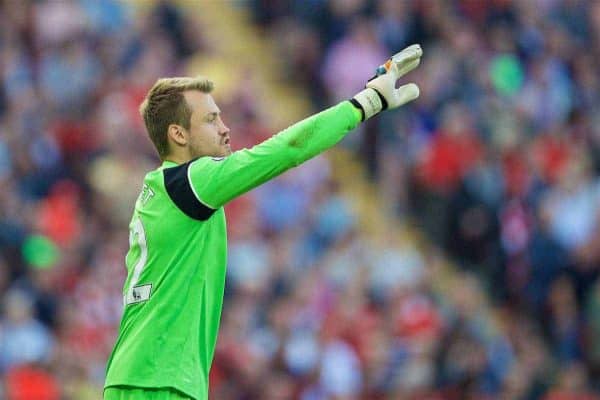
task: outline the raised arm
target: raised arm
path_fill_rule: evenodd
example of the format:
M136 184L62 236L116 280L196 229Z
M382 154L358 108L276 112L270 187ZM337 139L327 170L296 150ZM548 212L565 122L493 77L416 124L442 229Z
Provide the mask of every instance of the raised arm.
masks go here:
M350 99L299 122L250 149L238 151L225 158L202 157L191 162L188 168L188 178L193 191L198 200L209 208L216 209L238 196L315 156L338 143L343 137L359 123L387 109L397 108L419 96L419 89L415 84L411 83L395 88L399 78L419 65L422 50L419 45L412 45L395 55L377 69L376 75L366 83L366 88Z
M252 148L237 151L225 158L202 157L190 163L188 172L191 185L199 201L213 209L220 207L232 199L275 177L330 148L340 141L348 132L357 126L361 119L361 112L347 100L337 105L303 120L295 124Z

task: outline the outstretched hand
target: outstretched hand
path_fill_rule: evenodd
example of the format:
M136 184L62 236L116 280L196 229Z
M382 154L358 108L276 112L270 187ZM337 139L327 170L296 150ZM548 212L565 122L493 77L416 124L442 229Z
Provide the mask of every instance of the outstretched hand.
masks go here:
M420 92L418 86L413 83L409 83L396 88L397 81L403 76L414 69L419 65L423 52L419 44L414 44L395 54L376 70L376 75L367 82L366 89L357 94L352 100L356 106L356 102L362 108L364 120L369 118L383 110L397 108L417 98Z

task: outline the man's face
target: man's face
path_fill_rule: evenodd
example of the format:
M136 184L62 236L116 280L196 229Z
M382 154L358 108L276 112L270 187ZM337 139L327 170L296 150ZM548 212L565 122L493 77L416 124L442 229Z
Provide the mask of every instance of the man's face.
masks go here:
M220 110L211 95L195 90L185 92L184 95L187 102L192 111L190 124L188 145L192 158L204 156L223 157L231 154L230 138L229 134L230 130L223 122L220 116Z

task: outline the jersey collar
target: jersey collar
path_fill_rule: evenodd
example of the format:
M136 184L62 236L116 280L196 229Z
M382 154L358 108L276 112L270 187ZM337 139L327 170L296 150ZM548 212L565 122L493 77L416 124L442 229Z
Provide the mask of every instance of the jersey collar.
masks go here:
M178 165L178 164L172 161L166 160L161 164L161 169L174 167Z
M174 167L179 165L181 165L173 161L168 160L164 160L166 161L163 161L160 167L161 169ZM192 162L198 159L200 157L198 157L185 162L188 163ZM222 156L221 159L223 158ZM186 163L181 163L184 164Z

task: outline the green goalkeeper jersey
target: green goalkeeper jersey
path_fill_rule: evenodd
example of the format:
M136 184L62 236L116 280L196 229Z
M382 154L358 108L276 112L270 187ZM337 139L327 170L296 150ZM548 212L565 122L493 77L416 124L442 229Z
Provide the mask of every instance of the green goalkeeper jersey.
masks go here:
M151 388L174 388L196 399L208 399L208 376L215 349L222 306L226 271L226 224L223 204L311 158L337 143L360 122L360 113L350 102L346 101L299 122L256 146L235 152L225 158L202 157L180 165L166 161L157 169L147 174L130 223L130 248L126 257L127 276L123 290L124 309L116 344L108 361L105 387L120 385Z

